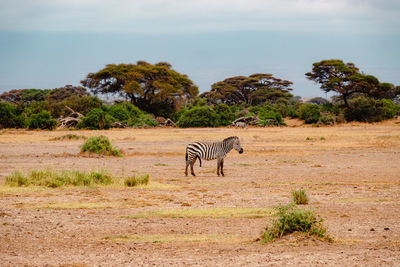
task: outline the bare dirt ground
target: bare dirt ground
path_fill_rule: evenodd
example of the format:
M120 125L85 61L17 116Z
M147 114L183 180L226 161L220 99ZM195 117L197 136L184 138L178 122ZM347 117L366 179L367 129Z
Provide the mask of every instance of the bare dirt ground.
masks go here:
M34 131L0 130L0 266L7 266L213 266L334 266L400 266L400 119L380 124L350 124L332 127L314 127L186 129L165 128L151 129L131 129L100 131ZM310 204L305 207L321 215L330 235L336 241L329 243L296 235L265 245L255 241L270 220L270 216L242 216L238 212L258 208L268 210L279 202L288 203L291 199L291 189L304 188L310 197ZM5 177L15 170L30 171L44 168L87 171L106 169L115 176L149 173L150 185L137 188L127 188L121 185L89 187L73 187L54 189L33 187L15 188L4 185ZM244 154L232 151L225 160L225 177L216 176L216 161L203 161L203 167L195 164L196 177L184 177L184 157L186 143L197 140L220 140L233 135L241 136ZM69 133L86 136L103 135L109 137L113 144L124 151L125 157L90 157L79 154L79 146L84 141L48 141L52 138L62 136ZM146 213L140 218L132 216L141 212L160 212L176 210L184 215L193 210L202 210L203 216L162 217ZM216 211L233 211L232 215L219 216Z

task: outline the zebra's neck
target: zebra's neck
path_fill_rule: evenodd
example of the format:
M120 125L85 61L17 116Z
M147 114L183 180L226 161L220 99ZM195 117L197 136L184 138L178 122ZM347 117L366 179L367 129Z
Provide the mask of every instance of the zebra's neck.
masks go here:
M225 154L230 152L233 148L233 143L234 139L227 139L229 140L225 140L222 142L222 146L225 152Z

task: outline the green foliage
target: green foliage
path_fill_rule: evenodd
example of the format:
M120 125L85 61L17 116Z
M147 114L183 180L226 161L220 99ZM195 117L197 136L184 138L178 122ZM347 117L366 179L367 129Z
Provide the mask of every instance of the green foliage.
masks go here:
M372 122L376 122L392 118L396 115L397 109L396 105L392 101L387 99L375 100L371 98L361 97L362 96L349 100L349 108L345 109L345 116L346 120L351 121Z
M17 115L18 113L16 107L12 104L4 102L0 102L0 128L24 128L26 124L26 117L21 114Z
M326 92L334 91L340 94L346 108L349 108L348 100L355 95L361 95L377 99L388 98L394 99L397 95L396 92L396 88L393 84L387 83L380 83L376 77L362 73L353 63L345 63L341 60L337 59L332 59L330 60L324 60L314 63L312 71L305 74L307 78L321 84L321 89Z
M128 110L124 105L119 104L115 104L109 108L108 112L116 121L123 122L127 122L131 116L130 117L130 113Z
M39 113L31 115L28 120L28 128L31 129L46 129L51 130L55 128L57 124L57 121L53 118L52 117L49 111L44 110Z
M201 97L204 97L208 103L213 104L223 103L229 105L239 105L243 103L254 105L259 105L268 102L274 103L281 102L286 102L293 96L288 92L293 89L288 87L292 86L292 82L286 80L282 80L274 77L271 74L257 73L247 77L241 76L231 77L219 82L213 84L211 90L202 94Z
M170 63L162 62L153 65L143 61L138 61L136 65L132 64L118 64L120 65L109 64L103 69L95 73L89 73L85 80L81 81L82 85L89 87L94 94L115 94L130 99L130 102L145 111L158 115L167 116L171 111L175 111L184 103L198 94L198 89L188 77L179 73L172 69ZM163 114L159 114L160 110Z
M141 127L146 126L157 126L157 121L156 123L151 115L145 113L134 105L128 102L124 102L115 104L110 107L107 112L117 121L122 122L120 123L125 123L129 126Z
M304 189L301 189L297 190L292 190L292 198L294 203L298 205L303 205L308 204L309 200L309 199Z
M35 89L23 89L21 93L21 100L24 102L40 101L44 100L45 96L47 96L50 92L52 90L45 89L47 90Z
M276 212L275 217L270 227L266 227L265 232L261 235L260 239L262 243L272 242L276 239L289 234L296 232L300 232L305 233L311 236L315 236L319 238L324 238L330 241L331 239L326 233L326 228L322 225L323 219L319 215L315 215L312 211L307 211L299 209L293 204L286 205L279 205L275 207Z
M217 125L220 126L226 126L231 124L233 120L237 119L235 114L230 107L224 104L218 104L213 106L213 110L217 115Z
M88 173L77 171L63 170L62 172L58 173L51 170L34 170L27 174L24 174L18 171L13 172L12 174L6 177L5 183L11 186L15 186L17 187L34 185L35 186L42 186L54 188L64 186L87 186L95 184L102 184L107 185L113 183L112 178L107 172L103 171L100 172L92 171Z
M133 176L125 178L124 182L125 186L130 187L134 187L140 185L147 185L149 181L149 174L145 174L137 177L138 176Z
M215 111L206 106L202 106L204 107L194 107L191 109L182 114L179 120L178 125L180 127L213 127L217 126L218 118L218 116Z
M116 149L113 148L108 138L104 136L93 136L88 139L81 147L81 151L82 153L86 152L99 154L117 156L122 156L122 153Z
M51 90L46 94L45 99L50 101L53 102L60 102L69 98L73 96L78 97L80 97L89 96L89 95L85 88L78 86L67 85L65 86L60 88L56 88L52 90Z
M319 106L318 105L305 103L300 106L298 110L298 114L300 119L304 120L306 124L310 124L318 122L318 121L320 117L321 107Z
M80 135L71 134L67 134L62 136L49 139L49 141L53 141L62 140L60 141L67 140L74 140L87 139L87 137Z
M334 125L336 121L335 116L335 115L328 113L324 113L326 114L321 115L318 120L318 123L324 125Z
M95 108L90 111L85 117L84 116L79 124L78 122L77 128L96 129L108 129L110 128L113 121L113 117L106 112L101 109L97 108Z
M281 114L271 105L270 104L266 104L262 106L254 106L249 108L250 115L257 114L259 119L260 119L259 125L264 125L262 126L271 125L284 125L283 119Z

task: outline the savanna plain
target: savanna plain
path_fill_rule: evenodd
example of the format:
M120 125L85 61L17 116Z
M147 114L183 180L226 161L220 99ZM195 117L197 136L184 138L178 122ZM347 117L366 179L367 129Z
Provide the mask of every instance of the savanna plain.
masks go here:
M234 128L190 128L114 129L106 131L46 131L0 130L0 266L236 266L338 266L399 266L400 260L400 119L376 124L353 123L329 127L277 127L238 129ZM301 207L321 215L332 242L297 234L286 236L271 243L263 244L257 240L272 218L274 206L279 203L288 204L291 200L291 190L304 189L310 198L309 204ZM147 185L128 187L119 182L108 185L48 188L36 186L14 187L5 184L6 177L16 170L25 173L34 170L52 170L107 171L115 177L149 174L150 180ZM195 167L196 177L184 175L186 144L199 140L220 140L233 135L241 137L244 154L239 154L233 150L227 156L224 166L225 176L216 176L216 161L204 161L201 169L197 160ZM107 136L115 147L123 151L124 157L100 156L81 154L79 147L84 140L56 140L67 133L88 137L98 135Z

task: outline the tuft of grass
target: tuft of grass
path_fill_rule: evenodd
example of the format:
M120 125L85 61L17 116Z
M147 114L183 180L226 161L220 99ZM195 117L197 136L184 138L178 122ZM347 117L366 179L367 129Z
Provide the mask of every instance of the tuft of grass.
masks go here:
M118 150L112 147L111 143L107 137L103 136L93 136L88 139L80 148L82 153L86 152L100 154L105 155L118 156L122 156L122 153Z
M80 135L71 134L67 134L62 136L56 137L49 139L49 141L55 141L72 140L82 140L80 139L86 140L87 138L87 137Z
M292 198L294 203L298 205L304 205L308 204L309 200L309 199L304 189L301 189L297 190L292 190Z
M262 208L204 208L200 209L196 208L188 208L186 209L169 209L159 210L145 211L141 212L131 215L122 217L126 218L260 218L272 215L271 214L271 210Z
M168 166L168 164L160 163L156 163L158 164L154 164L154 166Z
M326 229L323 225L323 220L320 216L315 214L311 211L302 210L296 207L294 203L291 204L285 205L280 204L275 207L276 213L275 218L272 222L272 226L266 227L265 232L263 232L260 238L261 242L264 243L271 242L278 238L295 232L299 232L303 233L323 239L330 241L333 239L326 234Z
M150 175L146 174L136 177L137 176L132 176L125 178L124 182L125 186L132 187L134 187L140 185L147 185L149 182L149 176Z
M46 187L55 188L63 186L87 186L95 184L102 184L107 185L112 183L113 181L112 177L107 172L103 171L98 172L94 171L87 173L78 171L64 170L62 172L58 173L51 170L34 170L27 174L24 174L19 171L15 171L10 175L6 177L5 183L10 186L18 187L34 185L35 186L42 186Z

